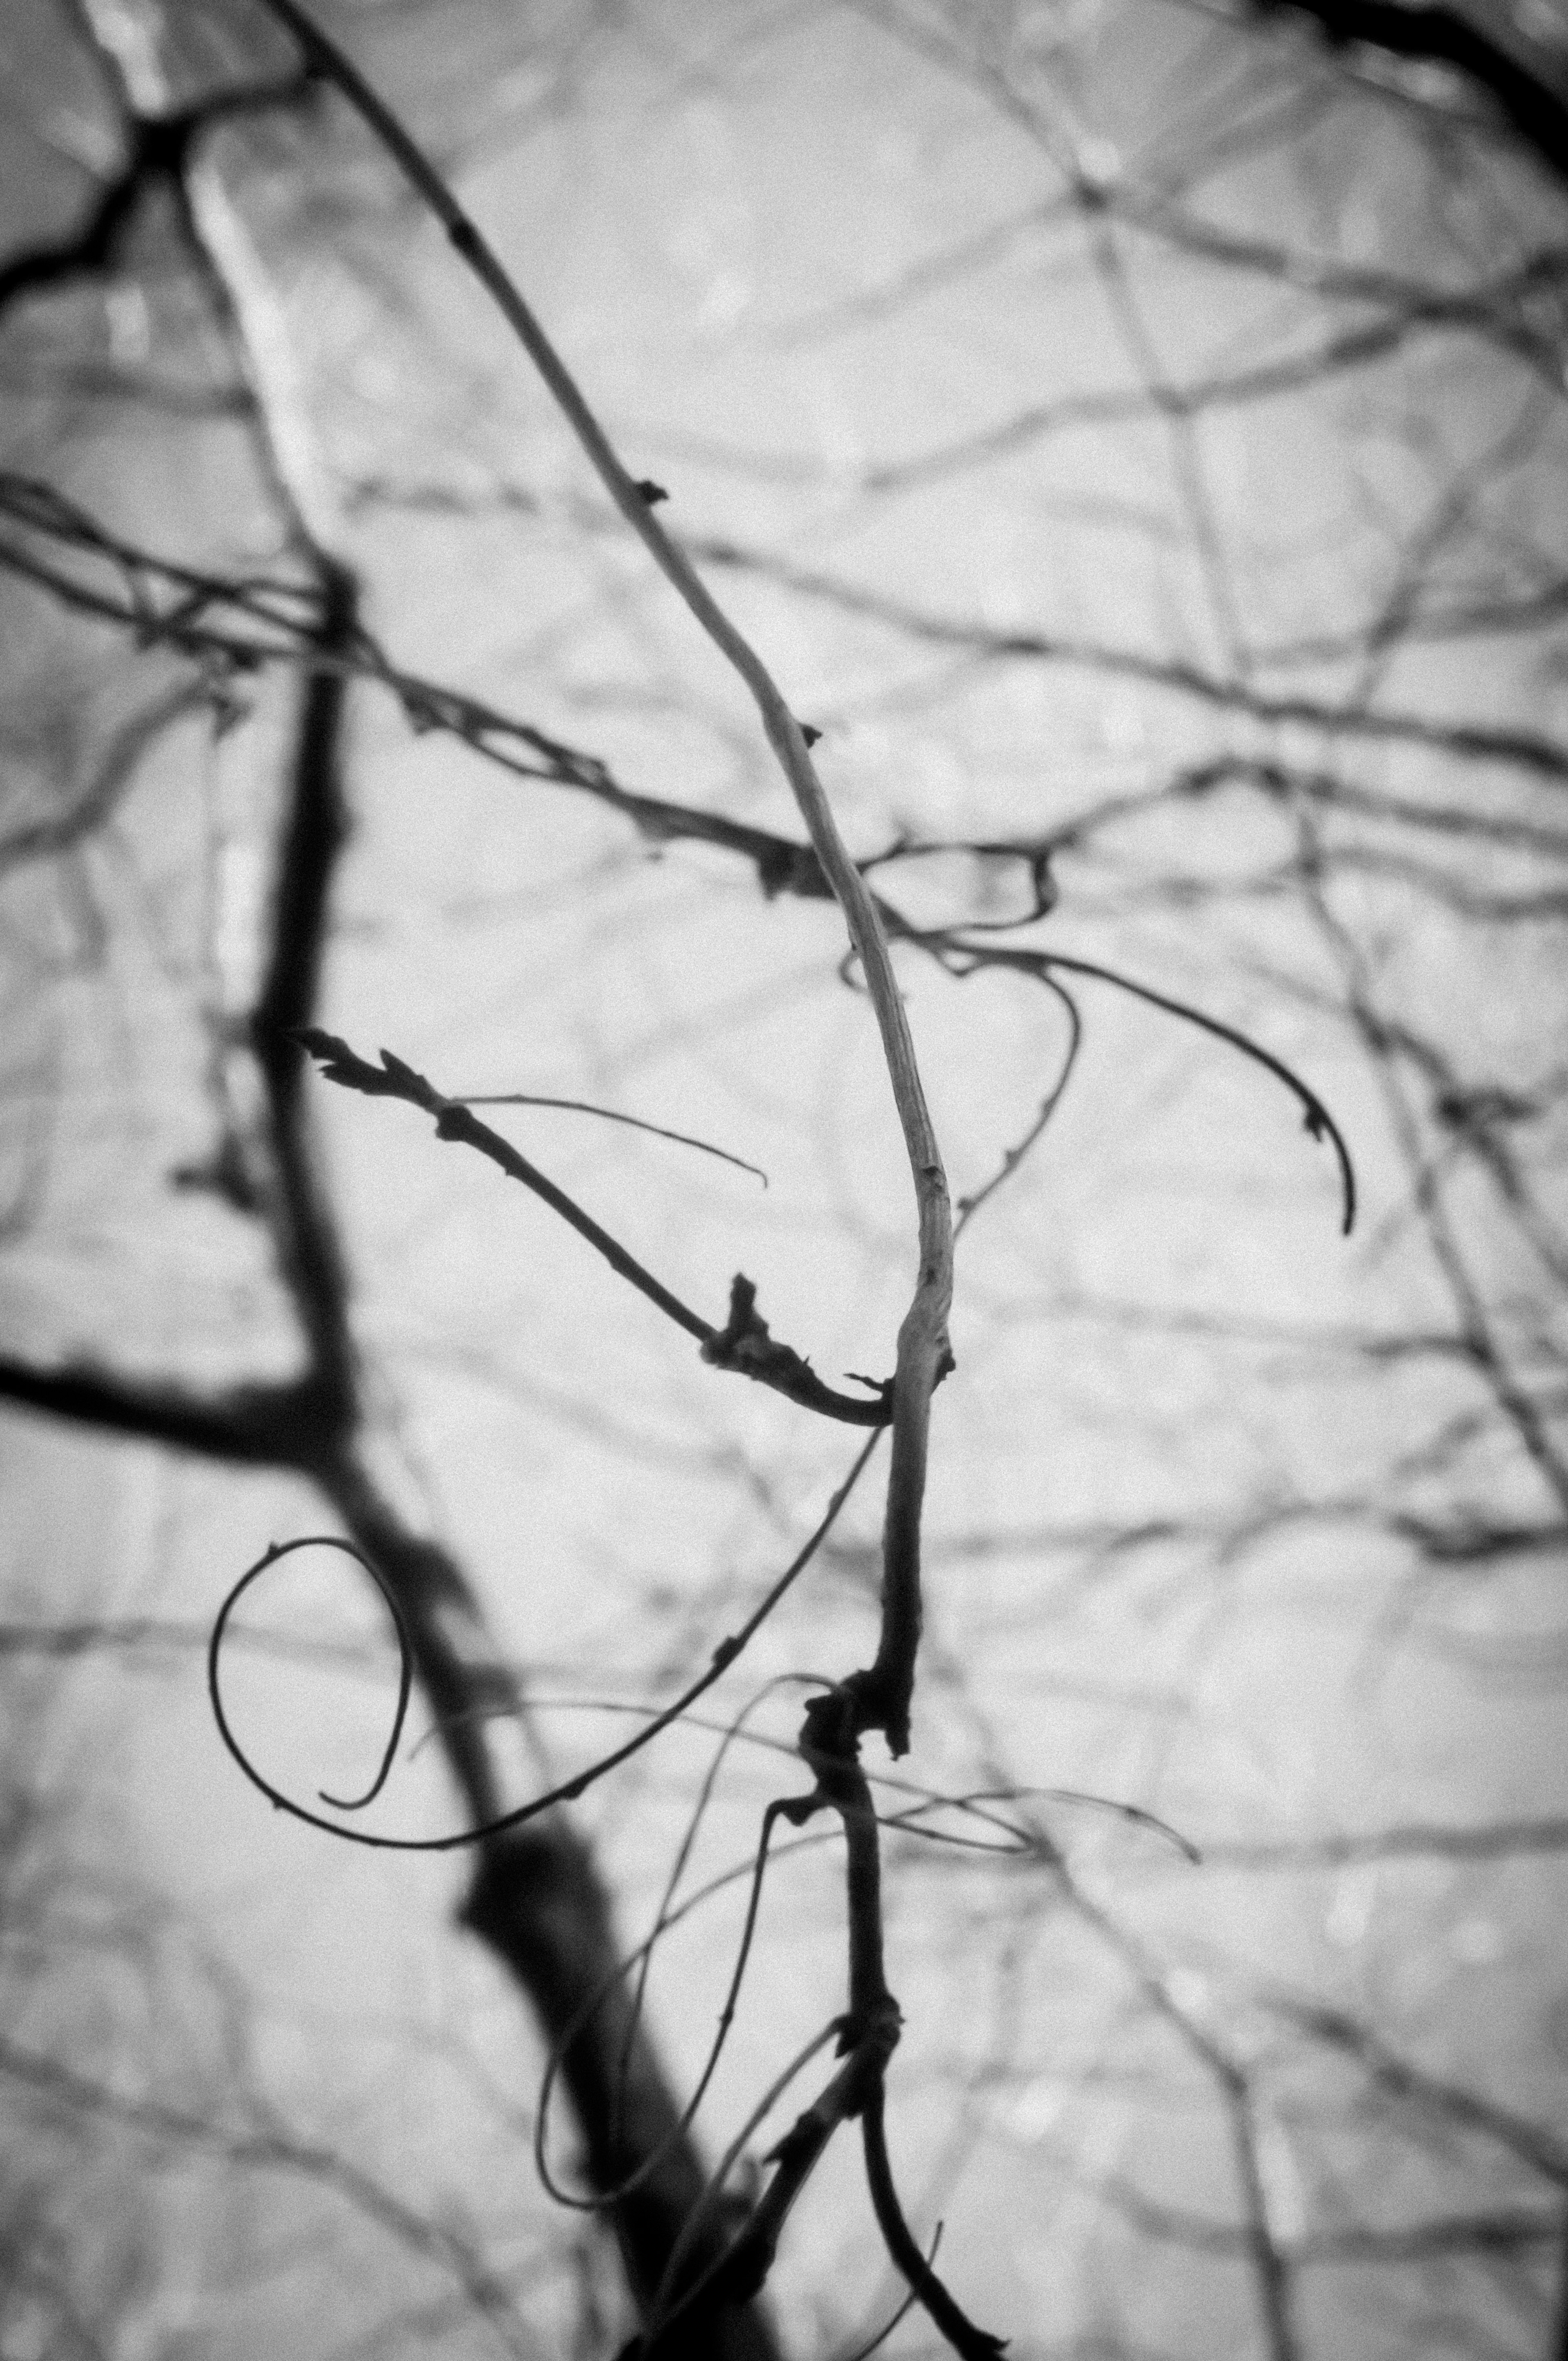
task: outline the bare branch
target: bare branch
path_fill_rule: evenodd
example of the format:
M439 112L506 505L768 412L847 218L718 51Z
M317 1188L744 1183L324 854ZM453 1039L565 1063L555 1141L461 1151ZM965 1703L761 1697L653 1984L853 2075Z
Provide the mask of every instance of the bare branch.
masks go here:
M328 1401L313 1377L280 1386L246 1386L207 1398L161 1380L133 1378L90 1362L48 1369L9 1356L0 1357L0 1399L126 1437L135 1437L237 1465L307 1466L314 1450Z
M615 505L700 625L749 688L845 919L875 1011L914 1183L919 1226L917 1279L912 1302L901 1327L893 1397L894 1436L885 1525L883 1626L876 1660L861 1701L867 1725L881 1726L895 1756L906 1751L920 1619L919 1543L931 1395L951 1359L947 1326L952 1287L951 1219L948 1185L886 939L874 904L845 847L799 726L759 655L708 592L680 546L664 533L644 488L625 470L584 397L522 296L440 175L349 60L293 0L264 0L264 5L296 35L311 61L334 82L387 148L524 346Z
M754 1310L755 1289L742 1278L734 1282L729 1322L724 1330L715 1329L669 1290L598 1223L498 1133L471 1114L469 1101L447 1098L402 1060L383 1049L378 1068L359 1058L343 1039L314 1027L301 1027L292 1037L319 1061L324 1078L367 1095L398 1098L433 1115L439 1138L472 1147L536 1194L602 1256L614 1270L701 1345L704 1358L718 1367L739 1370L800 1403L847 1423L881 1426L889 1422L885 1396L869 1404L825 1387L794 1350L774 1341Z
M1006 2349L1006 2341L972 2323L943 2284L914 2238L899 2203L885 2145L883 2087L879 2077L861 2111L868 2183L878 2222L890 2255L921 2304L951 2348L969 2361L987 2361Z

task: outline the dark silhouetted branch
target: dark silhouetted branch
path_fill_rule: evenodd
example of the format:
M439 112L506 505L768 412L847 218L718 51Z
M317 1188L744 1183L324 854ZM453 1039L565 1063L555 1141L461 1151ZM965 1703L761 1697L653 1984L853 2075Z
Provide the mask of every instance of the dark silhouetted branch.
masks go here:
M215 1723L228 1751L252 1784L279 1810L345 1840L378 1850L431 1853L458 1850L523 1827L560 1803L575 1800L686 1713L739 1656L820 1547L875 1449L881 1431L869 1437L811 1535L737 1632L717 1644L703 1673L630 1739L576 1775L510 1811L494 1809L495 1782L483 1752L481 1729L488 1711L517 1712L517 1684L510 1670L493 1660L487 1670L465 1661L443 1630L443 1615L477 1624L477 1614L459 1571L443 1550L405 1532L352 1465L328 1455L317 1478L344 1512L356 1543L349 1551L371 1576L393 1612L400 1645L411 1653L421 1681L437 1708L438 1726L475 1810L475 1824L451 1834L423 1839L382 1836L325 1819L280 1791L263 1774L232 1730L223 1699L221 1666L231 1618L248 1589L283 1556L309 1541L270 1545L227 1592L206 1644L208 1688Z
M1261 19L1288 11L1313 18L1335 49L1360 42L1403 59L1435 62L1454 68L1495 100L1515 130L1560 181L1568 179L1568 77L1561 38L1532 31L1530 16L1490 0L1464 7L1433 0L1249 0Z
M0 1399L110 1433L144 1440L236 1465L306 1466L331 1404L312 1378L287 1385L238 1387L208 1398L153 1378L134 1378L91 1362L43 1368L10 1356L0 1357Z
M658 1280L609 1233L507 1140L472 1114L470 1102L446 1097L405 1062L383 1049L378 1068L359 1058L345 1041L318 1028L302 1027L293 1037L318 1060L324 1078L367 1095L397 1098L433 1116L438 1137L474 1148L542 1199L601 1256L620 1276L701 1345L704 1360L754 1378L801 1404L847 1423L883 1426L890 1421L885 1388L878 1400L870 1403L838 1394L817 1378L802 1357L773 1339L755 1310L755 1288L741 1276L733 1282L729 1321L722 1331L704 1320Z
M296 104L308 93L314 77L308 71L272 83L214 93L193 105L162 114L126 109L127 154L116 173L104 185L75 231L63 240L26 248L0 266L0 313L24 295L53 291L83 278L100 278L114 269L123 239L148 193L157 188L180 191L195 140L210 127L243 115Z

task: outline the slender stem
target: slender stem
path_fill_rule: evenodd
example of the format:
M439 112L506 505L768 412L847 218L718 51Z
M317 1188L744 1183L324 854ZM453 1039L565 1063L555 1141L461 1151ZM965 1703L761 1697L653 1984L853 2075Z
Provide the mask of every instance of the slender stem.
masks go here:
M883 928L874 901L847 851L799 727L762 660L711 595L685 555L658 522L647 489L629 474L532 310L437 170L345 54L293 0L263 0L263 5L295 35L312 64L335 85L385 146L521 343L616 507L702 628L746 685L806 823L814 849L841 908L875 1013L913 1180L918 1215L918 1270L913 1299L900 1329L894 1397L894 1440L884 1534L881 1638L872 1674L859 1694L863 1727L882 1727L895 1756L908 1749L910 1704L920 1628L919 1546L931 1394L951 1360L947 1328L952 1289L952 1225L948 1182Z
M927 2313L952 2349L970 2361L992 2361L1003 2350L1003 2340L971 2322L954 2300L920 2249L904 2216L894 2182L885 2143L883 2081L878 2076L861 2111L868 2185L879 2224L891 2257Z

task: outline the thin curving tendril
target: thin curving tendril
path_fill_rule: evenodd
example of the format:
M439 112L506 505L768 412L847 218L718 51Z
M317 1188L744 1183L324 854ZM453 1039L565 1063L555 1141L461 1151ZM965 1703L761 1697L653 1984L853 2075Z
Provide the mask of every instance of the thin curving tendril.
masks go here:
M371 1579L387 1606L397 1634L400 1662L399 1691L391 1728L377 1773L364 1795L349 1799L317 1789L320 1800L345 1813L363 1809L377 1798L388 1779L404 1726L411 1697L415 1657L400 1602L377 1566L354 1543L334 1534L313 1534L297 1537L282 1544L274 1543L247 1569L225 1599L210 1637L208 1662L209 1693L217 1725L226 1746L248 1774L255 1776L237 1744L225 1713L217 1675L218 1653L230 1618L247 1589L264 1573L291 1553L312 1547L332 1548L353 1559ZM357 1836L357 1831L338 1831Z
M1353 1160L1342 1132L1323 1101L1288 1063L1247 1034L1189 1003L1133 979L1113 967L1061 952L968 945L956 931L943 938L945 949L959 954L970 951L973 963L957 972L968 974L988 966L999 966L1047 981L1057 969L1108 984L1216 1038L1273 1075L1294 1096L1303 1112L1304 1126L1314 1139L1330 1141L1338 1163L1343 1202L1342 1235L1351 1235L1356 1212L1356 1187Z
M1047 972L1038 979L1052 992L1066 1011L1069 1033L1058 1073L1024 1135L1004 1151L1001 1165L977 1191L958 1200L954 1235L955 1246L977 1212L1014 1172L1041 1137L1065 1094L1081 1046L1083 1031L1081 1015L1069 991Z
M980 2327L963 2312L916 2241L905 2217L897 2196L885 2141L883 2089L880 2079L873 2083L861 2112L862 2139L868 2186L877 2221L891 2257L944 2338L967 2361L992 2361L1005 2349L1006 2341Z
M399 1837L344 1826L290 1796L263 1773L238 1741L225 1708L221 1681L221 1651L235 1609L254 1582L291 1552L315 1544L334 1548L351 1557L369 1574L394 1618L400 1653L399 1699L391 1733L376 1779L365 1796L346 1802L322 1794L321 1800L343 1810L358 1810L376 1797L386 1781L405 1719L417 1653L399 1603L385 1577L354 1543L337 1535L312 1535L269 1545L232 1587L217 1611L207 1647L207 1685L214 1719L224 1744L247 1780L278 1810L340 1839L378 1850L409 1852L443 1852L477 1844L500 1832L523 1824L558 1804L575 1799L647 1745L723 1676L817 1553L864 1472L884 1429L872 1430L812 1533L737 1632L718 1642L703 1673L630 1738L584 1771L504 1814L469 1828L434 1837Z
M452 1104L465 1106L502 1105L532 1106L578 1113L633 1128L648 1135L693 1148L758 1177L765 1190L770 1184L764 1169L705 1139L622 1112L574 1098L526 1093L453 1093Z

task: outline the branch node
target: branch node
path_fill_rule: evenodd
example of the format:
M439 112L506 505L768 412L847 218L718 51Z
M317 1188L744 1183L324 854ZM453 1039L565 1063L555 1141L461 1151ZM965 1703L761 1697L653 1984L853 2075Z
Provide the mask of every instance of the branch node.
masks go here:
M772 1336L768 1324L756 1309L757 1286L743 1273L737 1273L732 1280L729 1313L725 1327L710 1334L698 1348L704 1361L719 1368L740 1373L775 1389L799 1403L858 1423L886 1423L893 1416L893 1381L861 1380L873 1386L881 1400L864 1405L827 1387L800 1353Z

